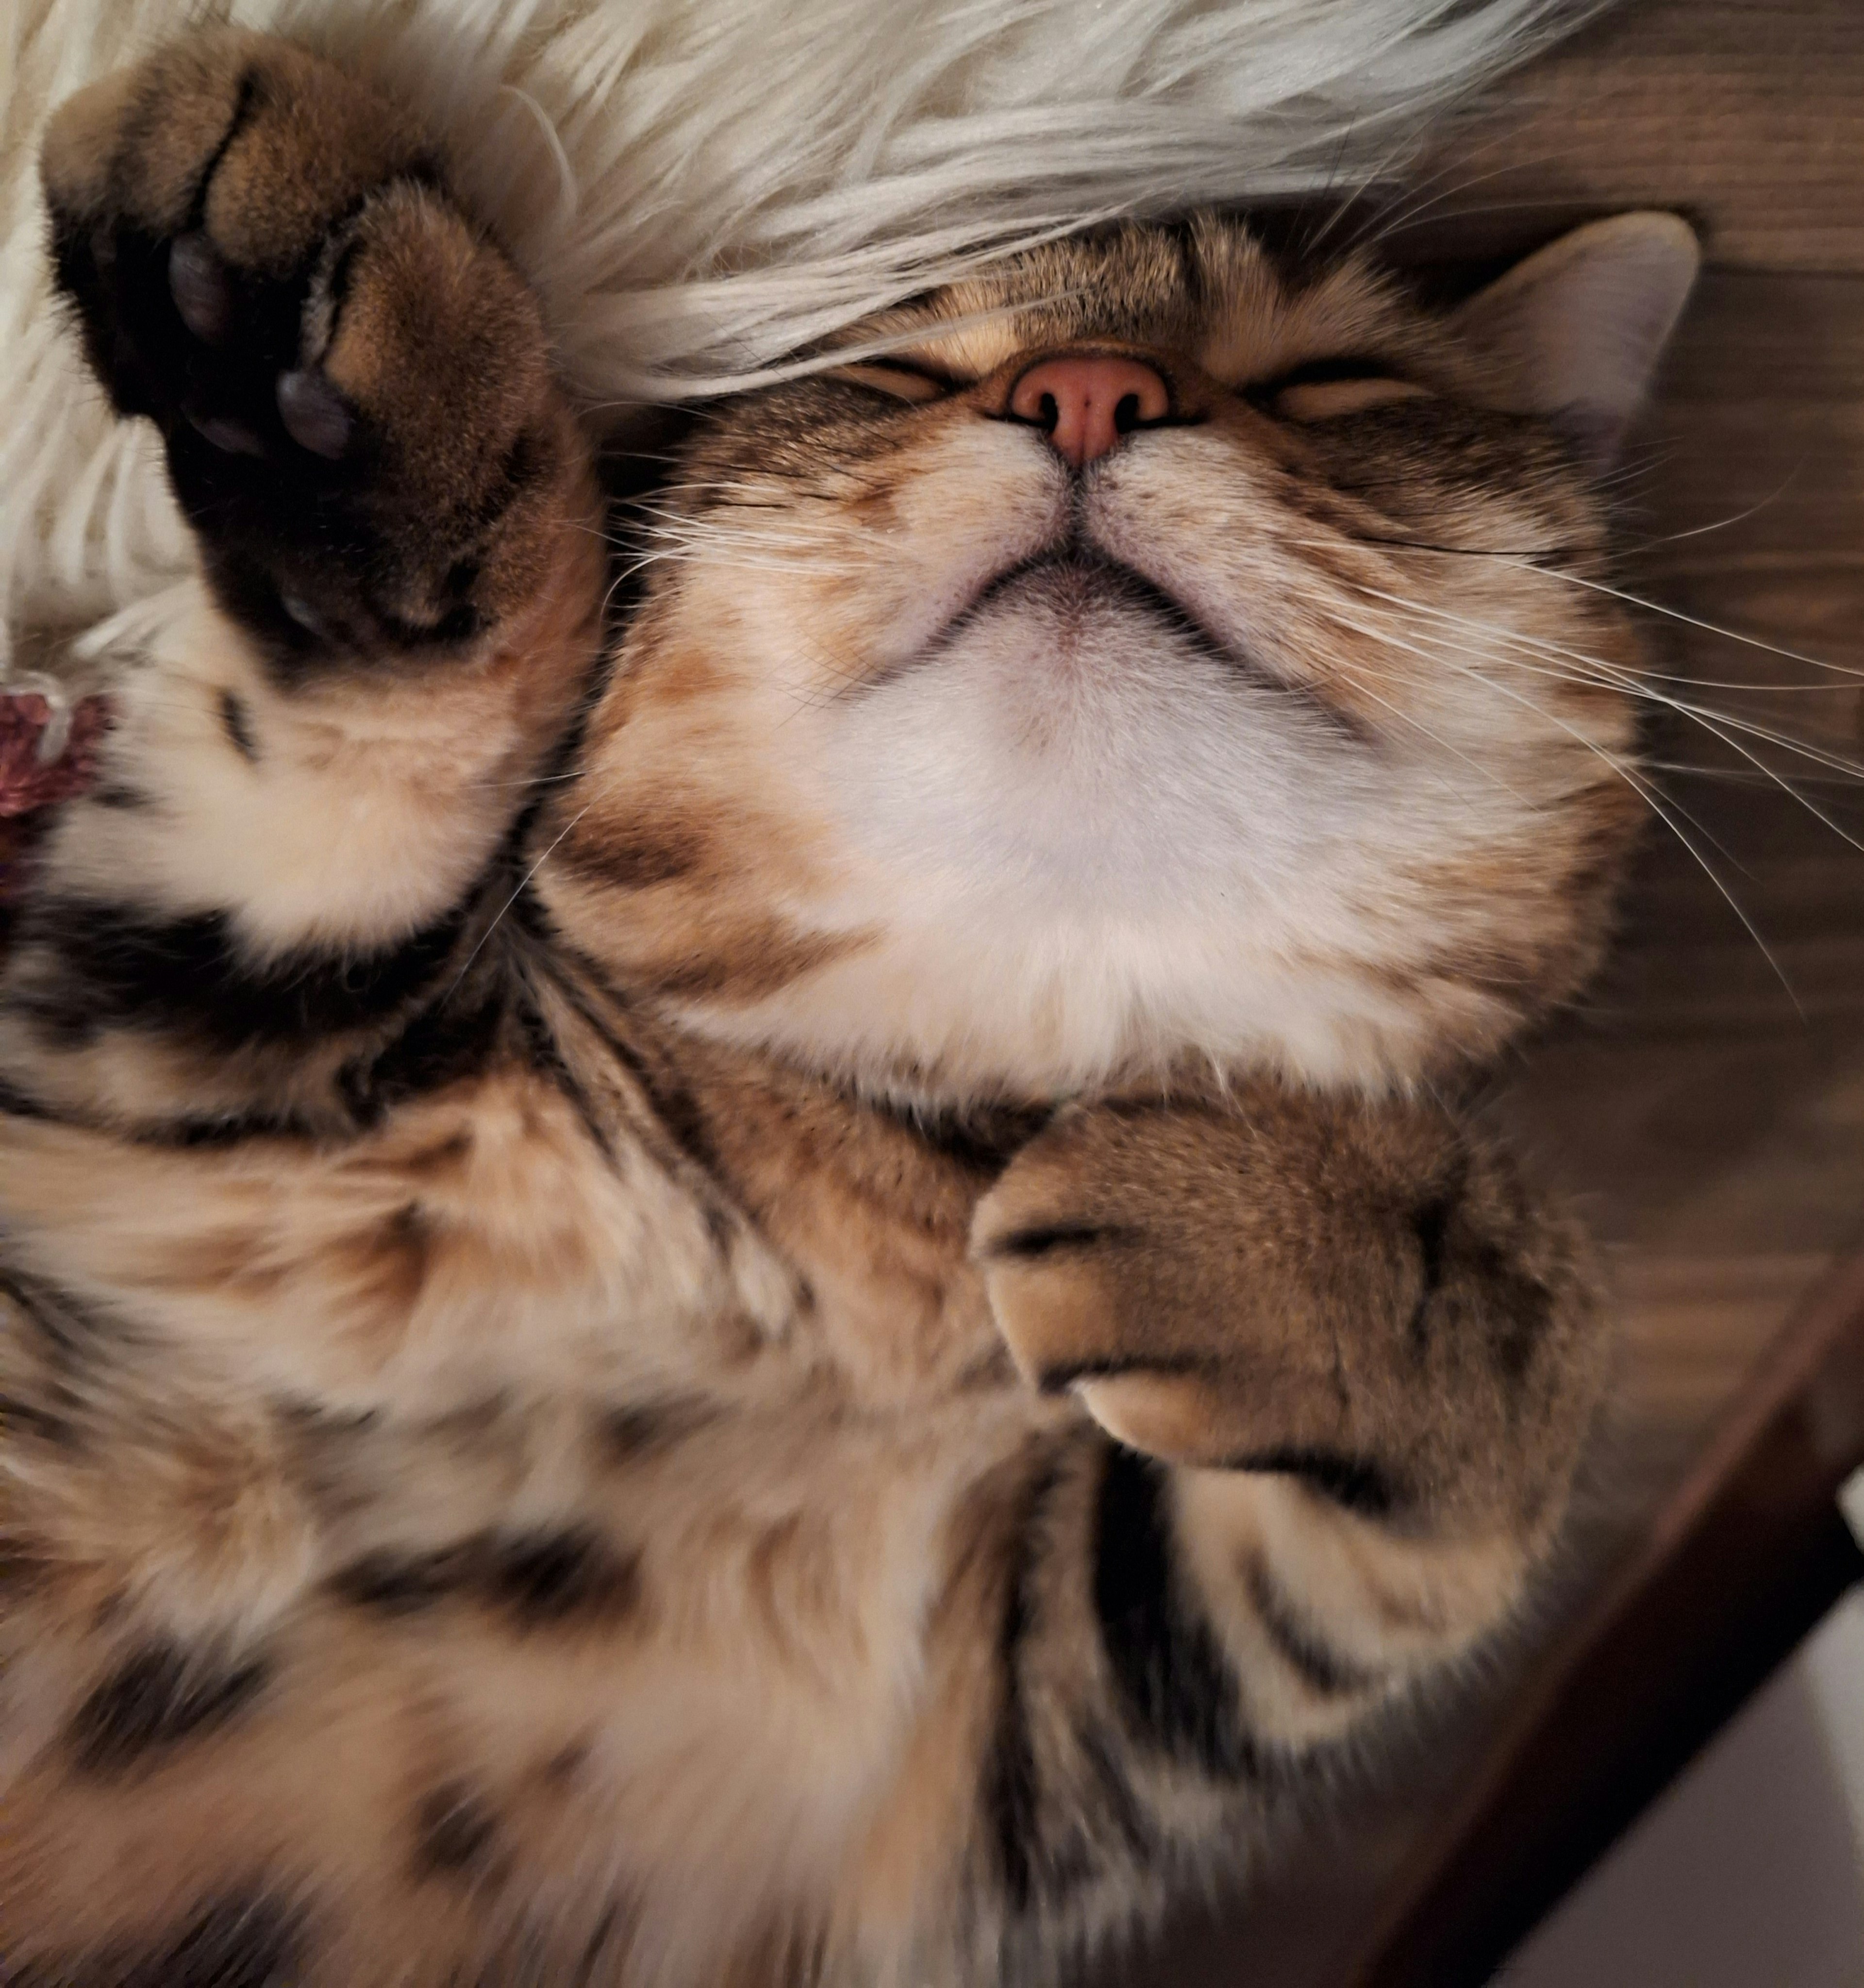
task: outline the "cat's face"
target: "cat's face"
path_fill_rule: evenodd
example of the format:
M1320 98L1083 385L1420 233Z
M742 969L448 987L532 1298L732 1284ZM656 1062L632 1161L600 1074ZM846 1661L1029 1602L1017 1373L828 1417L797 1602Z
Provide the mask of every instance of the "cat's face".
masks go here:
M1376 1085L1487 1052L1590 969L1639 803L1623 773L1634 749L1631 634L1596 580L1605 539L1588 463L1630 405L1686 289L1693 253L1673 232L1606 255L1549 250L1452 319L1431 319L1360 265L1291 279L1234 224L1211 221L1058 245L864 329L889 354L712 410L650 517L647 590L561 815L542 881L556 915L615 970L697 1025L867 1083L945 1097L1065 1094L1207 1060Z

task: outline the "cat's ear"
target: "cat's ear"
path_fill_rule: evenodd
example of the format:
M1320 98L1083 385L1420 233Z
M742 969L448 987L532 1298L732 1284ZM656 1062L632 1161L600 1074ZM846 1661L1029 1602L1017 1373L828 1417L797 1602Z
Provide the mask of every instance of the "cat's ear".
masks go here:
M1465 302L1451 315L1451 326L1493 368L1497 403L1514 411L1542 414L1563 428L1600 467L1609 464L1646 391L1697 273L1700 253L1693 232L1680 217L1661 212L1633 212L1580 226L1525 259Z

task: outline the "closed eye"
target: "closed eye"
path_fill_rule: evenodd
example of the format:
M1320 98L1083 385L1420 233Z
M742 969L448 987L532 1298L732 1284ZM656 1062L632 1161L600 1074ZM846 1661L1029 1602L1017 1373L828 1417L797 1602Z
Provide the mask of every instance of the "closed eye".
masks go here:
M947 376L920 365L887 358L856 362L829 370L821 377L864 387L904 402L921 404L944 397L956 390L959 383Z
M1298 421L1317 421L1346 416L1405 400L1428 397L1428 389L1394 374L1386 363L1370 357L1344 355L1304 362L1267 380L1251 384L1244 391L1251 402L1282 417Z

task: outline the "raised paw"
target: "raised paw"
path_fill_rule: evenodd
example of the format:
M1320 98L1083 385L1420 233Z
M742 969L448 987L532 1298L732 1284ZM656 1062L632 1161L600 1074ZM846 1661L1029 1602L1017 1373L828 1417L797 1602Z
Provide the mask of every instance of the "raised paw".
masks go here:
M1325 1099L1261 1084L1211 1107L1086 1108L1062 1119L1021 1152L978 1210L972 1236L1000 1328L1024 1376L1045 1391L1076 1390L1089 1412L1123 1442L1175 1462L1294 1472L1349 1506L1393 1514L1410 1507L1531 1525L1559 1499L1602 1377L1604 1343L1582 1237L1571 1224L1535 1206L1504 1157L1434 1106Z
M470 643L535 591L582 473L580 443L552 385L547 341L535 299L515 271L451 201L424 134L397 106L328 63L272 39L225 30L192 36L72 98L52 119L41 160L58 282L76 309L90 361L123 413L150 416L162 431L176 493L202 541L221 599L289 669L329 654L364 658Z

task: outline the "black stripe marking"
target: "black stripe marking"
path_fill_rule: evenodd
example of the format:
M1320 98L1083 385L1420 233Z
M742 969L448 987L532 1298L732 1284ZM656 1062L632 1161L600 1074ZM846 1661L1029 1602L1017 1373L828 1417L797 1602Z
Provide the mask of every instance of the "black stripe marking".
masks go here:
M136 1770L150 1755L227 1725L253 1702L268 1680L271 1666L262 1658L252 1658L234 1665L218 1665L166 1641L147 1644L95 1686L74 1713L66 1737L78 1769L93 1776L117 1776Z
M1447 1258L1448 1233L1464 1190L1466 1168L1460 1166L1452 1187L1412 1211L1410 1222L1420 1253L1422 1279L1420 1291L1410 1321L1408 1341L1414 1354L1421 1358L1428 1350L1433 1305L1443 1284Z
M51 1285L7 1267L0 1267L0 1296L9 1300L35 1328L58 1355L68 1361L81 1357L86 1347L103 1336L103 1327L96 1315L79 1307L66 1293Z
M487 1798L458 1782L449 1782L434 1789L420 1800L414 1818L411 1869L417 1878L436 1877L471 1878L484 1875L499 1829L497 1814Z
M491 991L478 998L443 998L418 1010L388 1044L368 1059L346 1065L336 1080L344 1103L360 1124L373 1124L397 1104L482 1072L499 1053L508 1017L506 1004L501 994Z
M140 1127L122 1135L134 1144L179 1150L223 1148L262 1138L303 1141L316 1137L313 1128L307 1121L289 1114L259 1111L231 1111L209 1116L185 1116Z
M471 1549L454 1547L422 1555L404 1555L380 1550L361 1557L333 1575L329 1586L339 1598L354 1606L392 1617L415 1614L431 1608L460 1592L471 1580Z
M525 1628L574 1623L613 1624L633 1614L640 1600L640 1580L638 1556L619 1554L592 1531L573 1529L506 1539L493 1544L483 1581L487 1594Z
M1315 384L1371 381L1411 384L1402 369L1389 360L1374 356L1348 353L1315 359L1300 363L1265 380L1251 384L1244 389L1245 397L1253 401L1268 401L1293 387Z
M94 786L83 798L91 805L113 811L133 812L153 806L153 796L122 780L112 780Z
M1094 1604L1105 1649L1119 1693L1136 1733L1162 1751L1222 1780L1255 1777L1262 1769L1258 1749L1243 1722L1238 1680L1210 1625L1184 1598L1173 1567L1165 1477L1151 1461L1123 1448L1110 1445L1101 1487L1093 1581Z
M18 1434L27 1434L56 1447L68 1449L76 1445L76 1432L69 1420L11 1395L0 1394L0 1439Z
M152 1966L140 1969L124 1988L282 1988L298 1979L299 1920L291 1909L279 1901L259 1897L211 1907L197 1918L171 1950Z
M1245 1570L1246 1585L1259 1619L1276 1652L1317 1695L1329 1697L1352 1695L1369 1690L1384 1682L1381 1672L1362 1665L1335 1649L1301 1615L1275 1579L1263 1557L1251 1554Z
M1023 1645L1035 1625L1032 1579L1040 1544L1038 1530L1043 1513L1059 1477L1058 1466L1052 1461L1028 1489L1015 1537L1015 1559L1008 1584L998 1644L999 1706L996 1726L984 1766L982 1799L1005 1892L1014 1912L1026 1912L1033 1895L1039 1793L1034 1746L1021 1674Z
M228 915L218 911L163 921L120 905L77 898L54 898L35 905L19 938L19 951L37 946L53 956L7 993L8 1005L27 1016L55 1045L76 1048L93 1041L110 1026L155 1030L178 1026L229 1050L259 1043L295 1043L384 1022L437 975L460 940L468 913L462 905L388 948L358 955L300 948L261 965L244 958L235 945Z
M96 1129L91 1121L52 1107L8 1081L0 1079L0 1114L39 1123L82 1125L86 1129Z
M156 1119L127 1128L85 1111L51 1105L0 1081L0 1114L106 1134L134 1144L173 1149L230 1145L263 1136L301 1140L314 1136L309 1123L292 1114L267 1111L234 1111Z
M1054 1223L1015 1231L991 1240L983 1253L991 1256L1005 1256L1022 1259L1037 1259L1062 1249L1101 1246L1128 1240L1133 1232L1117 1226L1082 1223Z
M1045 1515L1060 1472L1052 1465L1031 1486L1017 1537L1017 1557L1007 1592L1000 1645L1001 1693L996 1729L982 1767L981 1803L1005 1902L1014 1916L1041 1920L1123 1859L1128 1869L1145 1866L1157 1852L1157 1836L1117 1757L1116 1743L1103 1726L1082 1723L1072 1735L1079 1756L1039 1759L1021 1665L1030 1643L1045 1633L1034 1581L1045 1550ZM1051 1750L1066 1745L1049 1718L1042 1724Z
M876 1114L898 1124L933 1152L984 1180L994 1180L1002 1174L1011 1158L1053 1119L1054 1107L979 1107L964 1112L924 1112L880 1105L874 1107Z
M262 1895L228 1896L205 1906L164 1946L136 1950L123 1943L91 1956L66 1956L13 1969L0 1958L0 1988L285 1988L300 1980L302 1915L282 1902Z
M710 1180L717 1181L725 1177L706 1117L697 1098L679 1080L676 1071L653 1069L618 1036L589 1017L603 1040L618 1054L645 1091L658 1121L681 1155Z
M322 303L329 330L324 334L329 343L334 346L340 333L342 315L347 305L356 269L364 244L355 225L377 193L391 190L395 183L392 179L383 186L353 200L343 214L326 228L326 243L342 234L347 235L325 280Z
M599 1422L603 1442L612 1460L617 1464L630 1464L667 1452L694 1432L717 1420L721 1412L715 1405L697 1397L670 1396L619 1406L605 1413Z
M719 1161L702 1109L674 1070L664 1063L650 1063L642 1050L605 1022L582 993L560 975L552 975L559 990L579 1018L640 1087L661 1131L666 1134L676 1152L707 1178L703 1210L713 1243L721 1256L728 1255L737 1233L733 1214L713 1198L730 1177ZM542 935L562 949L562 941L545 927ZM580 965L593 975L597 971L584 958ZM805 1306L814 1303L805 1285Z
M614 1161L613 1143L607 1128L603 1125L591 1097L570 1068L542 1014L528 1000L518 1005L514 1017L533 1068L549 1080L576 1112L591 1141L607 1161Z
M606 1983L620 1978L627 1949L641 1915L639 1904L613 1900L605 1906L563 1988L593 1988L597 1981Z
M1293 1447L1253 1453L1228 1461L1226 1468L1298 1476L1312 1489L1359 1516L1374 1518L1388 1516L1406 1499L1406 1488L1393 1472L1375 1463L1318 1449Z
M1420 1253L1426 1297L1435 1290L1443 1280L1446 1235L1454 1209L1447 1199L1440 1197L1415 1210L1410 1219Z
M1554 1318L1553 1298L1545 1286L1521 1271L1501 1249L1484 1249L1476 1266L1491 1351L1498 1371L1506 1385L1516 1389L1524 1381Z
M518 1535L480 1534L450 1547L426 1554L370 1553L351 1563L331 1577L330 1591L351 1605L392 1618L417 1614L457 1598L495 1609L521 1631L584 1625L612 1627L629 1619L640 1604L641 1580L638 1555L618 1551L591 1529L573 1526Z
M257 763L260 754L245 702L231 688L222 688L218 698L218 715L223 732L235 752L248 763Z
M204 163L188 209L184 229L198 232L202 226L211 184L230 149L244 132L256 106L270 100L262 93L260 75L250 67L241 73L235 103L227 127ZM125 146L113 164L110 178L114 197L111 205L119 209L134 209L136 190L125 184L123 177L133 154L131 147ZM146 106L142 117L150 118L154 106ZM146 139L149 134L146 129L137 131L138 137Z
M15 1537L0 1543L0 1595L31 1594L57 1566L56 1557L46 1548Z

